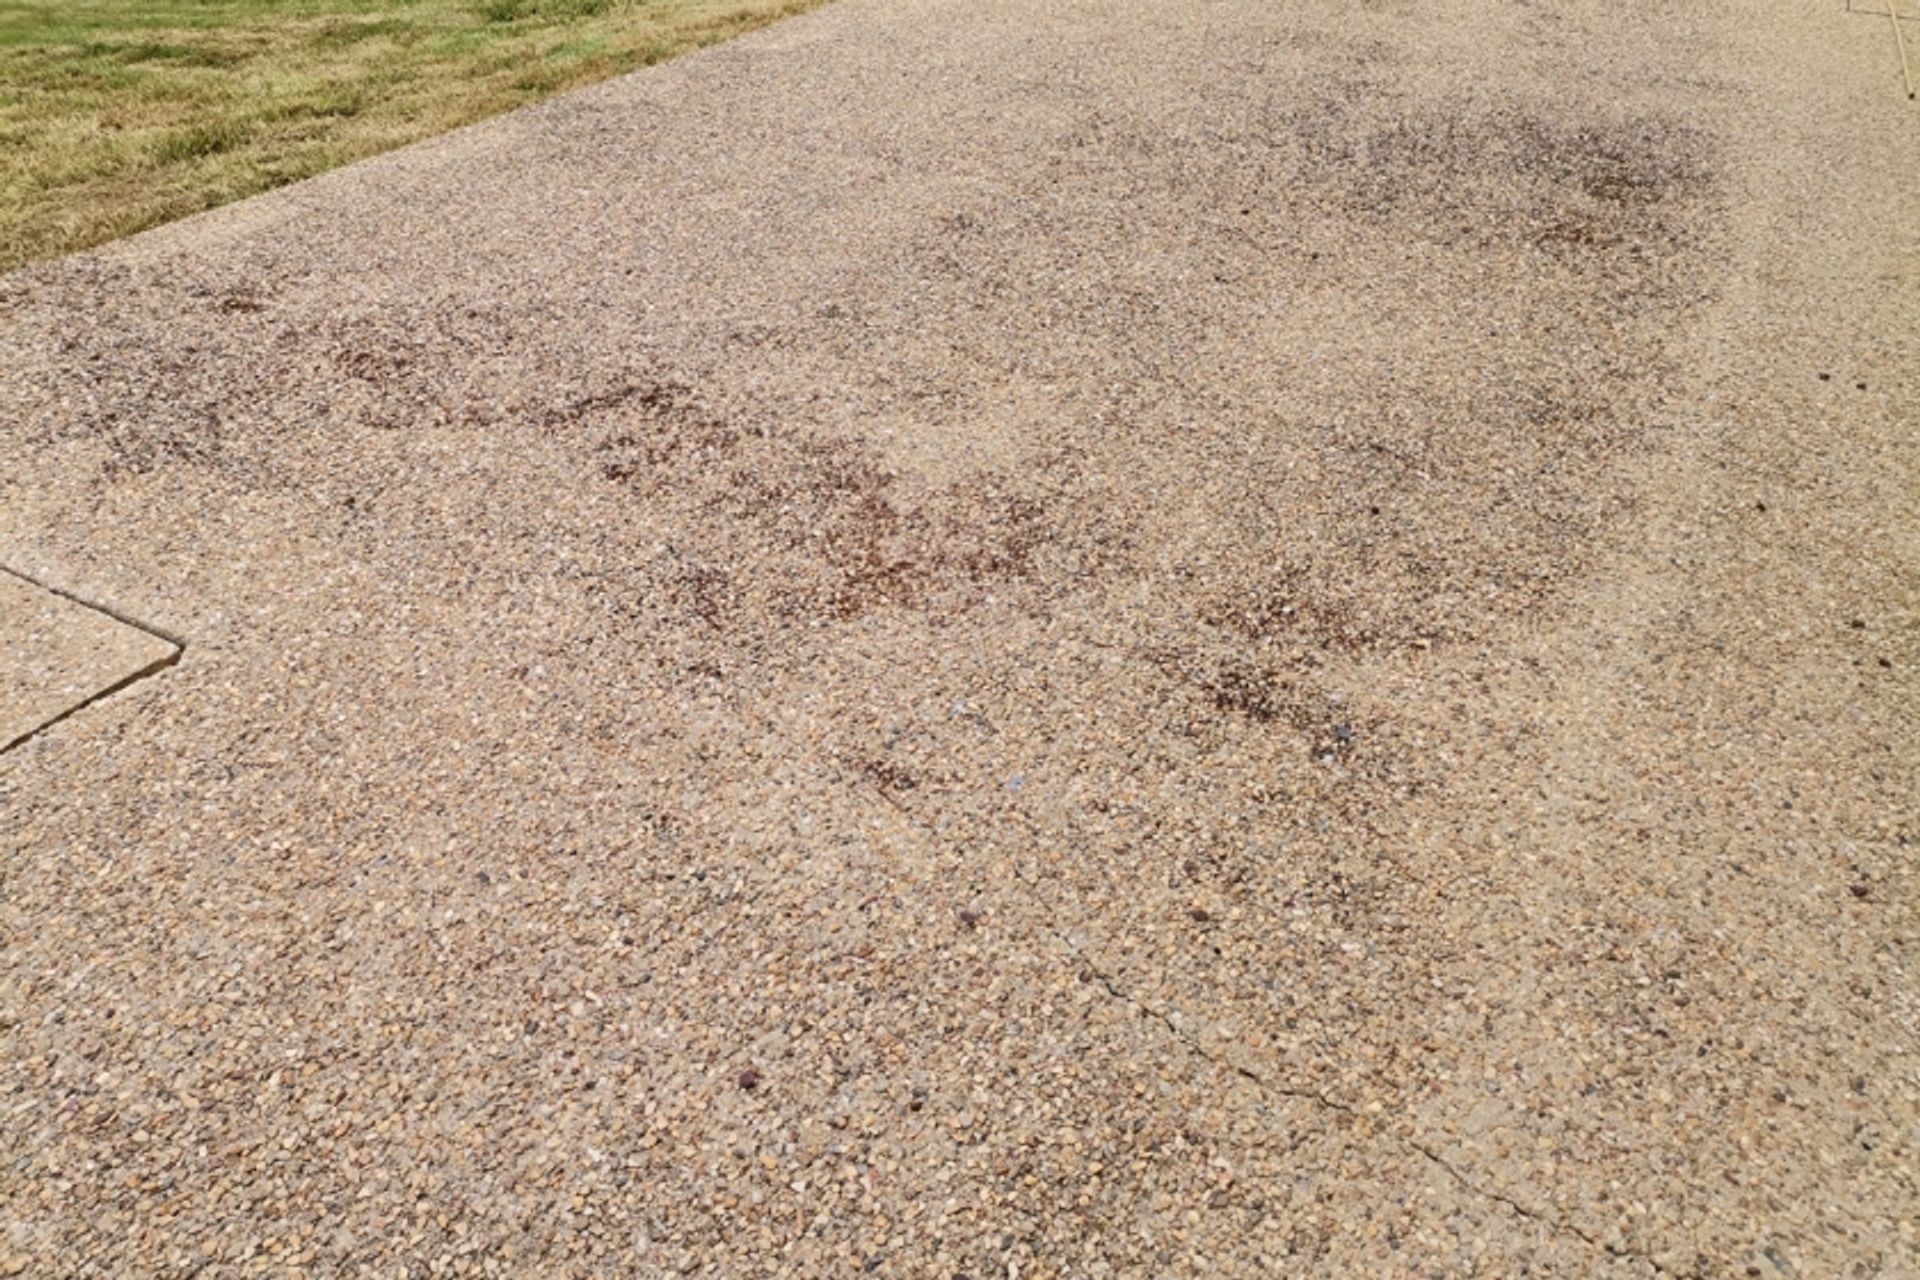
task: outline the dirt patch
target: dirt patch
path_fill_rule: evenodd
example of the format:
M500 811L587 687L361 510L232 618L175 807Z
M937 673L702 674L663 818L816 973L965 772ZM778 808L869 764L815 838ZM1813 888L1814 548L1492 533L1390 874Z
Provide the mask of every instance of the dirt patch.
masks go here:
M685 514L686 544L669 547L648 577L650 599L667 601L708 627L751 617L779 622L846 622L885 608L916 611L937 622L950 620L1001 588L1023 588L1032 607L1070 585L1062 563L1114 565L1125 551L1121 540L1095 532L1099 522L1068 519L1068 509L1085 505L1074 493L1070 459L1043 460L1028 476L980 474L948 486L921 488L881 463L871 449L855 441L784 434L706 409L683 383L632 383L627 392L561 417L571 426L598 430L598 476Z
M1269 119L1273 142L1291 153L1294 179L1329 194L1338 207L1354 215L1423 227L1426 234L1447 240L1491 246L1522 244L1598 249L1632 244L1640 256L1678 252L1688 242L1681 206L1705 192L1712 178L1705 140L1685 123L1644 115L1616 115L1597 122L1573 124L1497 99L1414 104L1384 119L1368 98L1376 89L1357 81L1336 87L1310 106L1281 106ZM1630 273L1640 268L1632 260L1615 264Z

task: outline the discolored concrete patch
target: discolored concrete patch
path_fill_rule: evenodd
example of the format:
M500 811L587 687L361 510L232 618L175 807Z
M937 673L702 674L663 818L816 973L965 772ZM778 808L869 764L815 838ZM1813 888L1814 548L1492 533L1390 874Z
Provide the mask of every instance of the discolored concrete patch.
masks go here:
M0 570L0 751L9 750L76 711L178 660L181 646L10 571Z

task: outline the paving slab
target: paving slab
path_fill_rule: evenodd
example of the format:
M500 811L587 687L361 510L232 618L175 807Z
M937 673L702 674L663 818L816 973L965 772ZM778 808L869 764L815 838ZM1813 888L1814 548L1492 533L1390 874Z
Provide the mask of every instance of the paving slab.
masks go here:
M0 1272L31 1275L1904 1276L1920 1272L1920 1018L1913 850L1920 837L1920 545L1914 128L1885 19L1784 0L1751 5L845 0L737 41L0 283L0 561L47 565L189 645L193 657L0 756Z

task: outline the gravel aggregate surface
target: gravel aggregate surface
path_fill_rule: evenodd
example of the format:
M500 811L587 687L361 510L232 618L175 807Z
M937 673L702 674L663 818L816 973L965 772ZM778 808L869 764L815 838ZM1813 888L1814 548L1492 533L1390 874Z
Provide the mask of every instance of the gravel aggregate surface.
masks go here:
M1884 20L1800 2L1631 4L844 0L733 42L112 246L0 278L0 562L184 638L181 658L0 756L0 1276L1920 1276L1920 895L1920 613L1920 151Z
M90 700L168 664L178 655L176 645L0 568L0 750L8 749L80 708Z

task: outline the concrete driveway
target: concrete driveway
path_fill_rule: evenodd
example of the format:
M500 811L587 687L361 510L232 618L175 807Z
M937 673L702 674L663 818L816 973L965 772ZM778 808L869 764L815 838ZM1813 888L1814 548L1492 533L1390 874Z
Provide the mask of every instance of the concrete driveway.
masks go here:
M1920 717L1920 112L1902 96L1888 20L1832 2L848 0L742 40L0 283L0 551L16 744L0 758L0 1276L1913 1276L1920 1273Z

